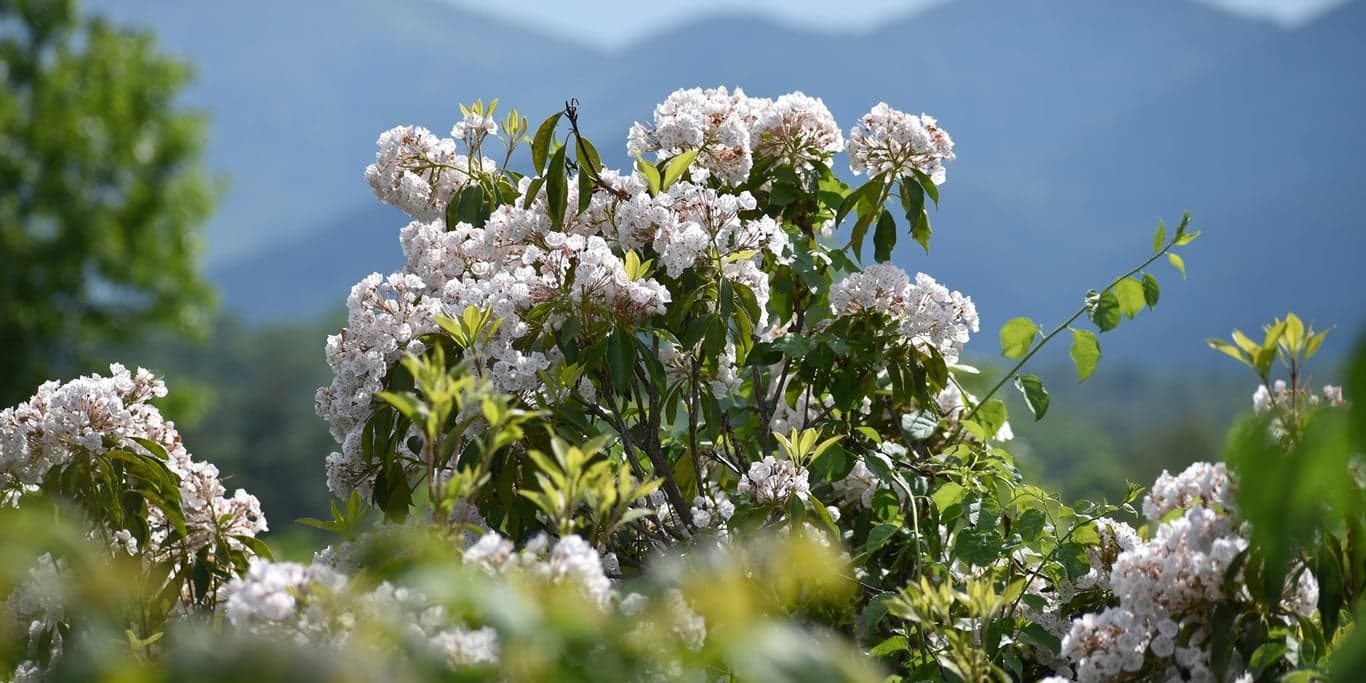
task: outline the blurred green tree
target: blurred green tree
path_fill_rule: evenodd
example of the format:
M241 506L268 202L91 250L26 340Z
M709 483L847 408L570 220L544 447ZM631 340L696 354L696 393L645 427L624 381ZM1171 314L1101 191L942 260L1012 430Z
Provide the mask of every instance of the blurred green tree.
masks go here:
M88 369L89 351L102 342L133 339L154 328L196 333L208 326L212 293L197 271L197 226L211 213L216 191L200 164L206 120L177 106L176 97L191 76L189 66L158 51L152 36L115 27L101 18L83 16L76 0L0 0L0 406L18 402L45 378Z

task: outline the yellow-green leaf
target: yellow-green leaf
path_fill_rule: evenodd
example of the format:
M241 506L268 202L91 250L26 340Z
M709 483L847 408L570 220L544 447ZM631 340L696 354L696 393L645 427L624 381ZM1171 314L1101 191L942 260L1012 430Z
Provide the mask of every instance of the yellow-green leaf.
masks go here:
M1101 354L1096 335L1088 330L1069 328L1073 338L1073 342L1069 351L1069 355L1076 366L1079 382L1084 382L1094 371L1098 364Z
M695 159L699 150L693 149L682 153L670 160L666 166L661 185L661 190L666 190L675 182L679 179Z
M1114 290L1119 302L1120 313L1131 319L1147 304L1143 286L1138 280L1131 278L1125 278L1116 283Z
M1178 255L1174 253L1168 253L1167 257L1172 266L1176 268L1183 278L1187 277L1183 259Z
M1000 338L1003 356L1016 360L1026 354L1039 332L1039 326L1027 317L1017 317L1008 321L1000 330Z

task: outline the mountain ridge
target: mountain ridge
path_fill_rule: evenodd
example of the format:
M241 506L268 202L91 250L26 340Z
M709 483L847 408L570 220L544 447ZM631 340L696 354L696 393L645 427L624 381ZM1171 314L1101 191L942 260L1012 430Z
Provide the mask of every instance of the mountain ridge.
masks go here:
M1366 61L1354 33L1363 4L1350 4L1295 30L1239 18L1198 3L1036 2L1001 4L956 0L858 34L794 30L760 17L711 17L692 22L617 52L589 49L425 0L400 0L384 9L356 0L327 5L308 0L274 16L260 2L204 16L185 10L161 21L213 21L227 27L208 52L197 100L219 102L212 161L237 170L237 184L210 236L217 241L209 269L229 309L254 319L298 317L341 306L351 282L402 263L396 232L407 220L373 200L361 177L379 131L403 123L421 123L442 134L456 117L454 102L499 96L537 122L571 96L579 98L584 127L611 166L627 167L623 138L632 121L648 119L653 105L677 87L725 85L766 97L797 89L822 97L845 128L877 101L937 116L958 142L959 159L950 169L929 258L905 245L895 256L902 267L925 271L978 300L987 331L1010 315L1031 315L1041 322L1060 318L1088 287L1097 287L1141 258L1158 217L1174 222L1186 208L1211 231L1191 248L1191 284L1184 286L1171 270L1158 270L1168 296L1133 339L1102 340L1108 353L1143 357L1159 347L1202 353L1198 339L1252 326L1301 300L1319 320L1358 326L1365 316L1344 289L1344 276L1327 277L1335 292L1317 292L1307 283L1276 289L1263 274L1278 254L1302 254L1327 273L1349 272L1360 206L1351 189L1366 178L1353 160L1366 152L1355 129L1341 131L1339 144L1322 149L1330 134L1310 130L1315 149L1290 149L1276 173L1263 173L1235 137L1258 129L1245 118L1275 105L1277 95L1257 92L1258 79L1303 99L1294 113L1309 125L1333 130L1366 113L1347 65ZM1276 248L1277 224L1298 216L1313 222L1299 232L1314 249ZM1277 198L1277 179L1305 205L1293 214ZM279 26L252 29L251 11L278 17ZM291 39L316 49L291 61ZM232 61L250 36L260 50ZM311 35L299 32L310 20L319 23ZM1250 322L1254 307L1271 305Z

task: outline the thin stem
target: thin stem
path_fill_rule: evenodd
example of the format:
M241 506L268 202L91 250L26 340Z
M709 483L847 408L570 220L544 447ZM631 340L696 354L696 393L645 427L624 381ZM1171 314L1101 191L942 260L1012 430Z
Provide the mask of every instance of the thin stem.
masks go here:
M991 398L1042 348L1053 338L1072 324L1088 310L1088 305L1084 304L1061 324L1044 336L1038 344L1033 345L1027 353L988 391L981 397L962 420L967 420L975 416L981 406ZM1112 289L1120 282L1142 271L1161 256L1167 253L1181 236L1177 234L1161 250L1155 253L1141 264L1116 278L1099 293L1103 294Z

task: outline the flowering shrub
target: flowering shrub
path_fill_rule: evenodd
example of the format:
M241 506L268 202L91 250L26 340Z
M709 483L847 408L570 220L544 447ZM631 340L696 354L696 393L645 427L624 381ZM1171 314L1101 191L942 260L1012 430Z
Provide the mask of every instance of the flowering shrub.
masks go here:
M356 673L384 660L397 679L526 680L725 678L752 680L875 680L880 666L907 680L1251 680L1328 668L1333 636L1360 595L1364 565L1351 540L1362 527L1360 482L1342 483L1327 513L1304 500L1286 522L1266 511L1267 477L1249 462L1272 459L1288 477L1301 450L1325 473L1348 471L1348 405L1337 388L1308 401L1297 370L1323 340L1293 317L1273 324L1260 345L1240 334L1221 348L1258 370L1260 420L1223 464L1199 463L1113 505L1064 502L1023 480L1004 445L1013 437L1001 389L1012 382L1037 420L1050 405L1042 378L1021 371L1040 348L1066 331L1079 381L1096 371L1102 334L1158 303L1160 284L1148 267L1162 257L1184 275L1180 249L1198 237L1185 217L1170 234L1160 223L1148 259L1085 298L1075 313L1048 332L1028 318L1012 318L999 332L1002 354L1015 365L988 386L961 360L981 324L972 299L923 273L911 275L889 262L901 233L929 252L930 214L956 153L939 122L878 104L845 134L820 100L797 92L769 100L719 88L676 91L627 133L632 170L609 169L579 128L576 103L532 129L516 110L496 119L497 103L468 106L446 139L415 125L385 131L365 177L377 196L414 218L398 235L407 261L399 272L367 275L350 291L347 325L325 343L333 380L317 392L316 408L339 445L326 459L333 518L302 521L339 535L308 564L272 561L252 538L265 524L246 493L226 500L210 466L194 464L146 400L164 389L143 375L47 386L30 403L0 414L8 501L44 486L85 506L109 499L104 481L42 473L116 452L117 475L169 486L135 506L95 504L91 518L104 545L141 550L152 566L172 547L182 563L157 574L199 612L222 610L223 652L295 652L299 662L351 662ZM147 660L154 629L128 633L136 656L97 661L78 653L72 671L183 671L200 627L184 619L167 627L180 645ZM1291 374L1284 388L1269 379L1278 349ZM840 179L835 155L847 152L856 187ZM46 667L13 657L21 676ZM529 174L511 164L527 146ZM62 570L51 556L34 575Z

